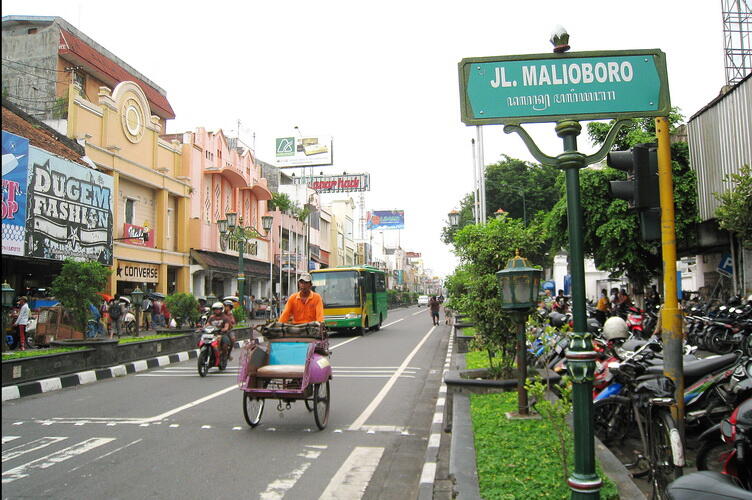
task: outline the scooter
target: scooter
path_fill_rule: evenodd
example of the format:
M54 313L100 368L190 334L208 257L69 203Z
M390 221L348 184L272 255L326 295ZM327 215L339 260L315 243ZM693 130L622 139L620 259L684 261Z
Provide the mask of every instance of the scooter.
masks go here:
M199 354L197 363L198 373L202 378L206 376L210 367L216 367L222 372L226 367L230 354L223 349L221 344L222 334L220 330L212 325L204 327L198 344Z

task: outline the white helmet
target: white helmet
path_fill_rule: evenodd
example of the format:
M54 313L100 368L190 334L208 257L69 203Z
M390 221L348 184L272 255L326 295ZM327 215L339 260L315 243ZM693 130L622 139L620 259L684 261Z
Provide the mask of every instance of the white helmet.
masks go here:
M618 316L614 316L607 319L603 327L603 336L608 340L624 339L628 338L628 329L625 320Z
M212 310L217 309L224 309L224 307L222 303L220 302L216 302L212 304L211 308Z

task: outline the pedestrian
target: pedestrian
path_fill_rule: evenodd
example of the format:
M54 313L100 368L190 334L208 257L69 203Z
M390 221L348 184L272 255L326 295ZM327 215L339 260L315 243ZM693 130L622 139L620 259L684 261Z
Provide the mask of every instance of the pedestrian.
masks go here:
M232 300L226 299L223 303L224 308L223 312L226 318L226 322L229 326L227 333L229 337L230 341L229 354L231 354L233 348L235 343L236 339L233 329L235 327L236 321L235 317L233 313L234 304ZM228 359L233 360L232 355Z
M142 301L141 308L143 315L144 330L149 330L151 321L151 314L153 303L147 294Z
M105 333L109 336L110 328L109 307L109 301L103 298L100 308L101 317L104 325Z
M27 302L27 297L21 296L18 301L20 308L14 324L18 329L19 341L19 349L23 351L26 349L26 328L28 324L30 315L30 309Z
M120 300L119 295L116 294L111 303L108 310L111 321L111 328L109 338L112 339L115 334L120 338L122 335L124 329L123 318L124 320L125 311L123 305Z
M429 308L431 312L431 317L434 325L439 325L440 308L441 304L437 299L435 295L432 295L428 303Z
M156 328L159 327L164 327L163 302L159 299L154 298L152 305L152 327Z
M613 287L610 292L611 313L615 315L618 310L619 300L618 288L614 287Z

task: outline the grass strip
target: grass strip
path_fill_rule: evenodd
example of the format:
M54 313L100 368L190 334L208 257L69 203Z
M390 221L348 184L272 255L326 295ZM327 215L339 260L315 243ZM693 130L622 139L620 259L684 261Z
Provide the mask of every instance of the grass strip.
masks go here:
M34 357L51 354L64 353L83 349L87 349L87 347L66 347L62 348L34 349L22 351L2 352L2 360L10 360Z
M127 337L119 339L119 344L129 343L141 341L159 339L168 338L172 338L178 335L184 335L182 334L156 334L152 335L136 337Z
M517 393L471 395L471 411L475 441L477 468L481 497L486 500L546 499L557 500L569 498L571 493L563 477L561 462L557 455L558 442L552 427L547 420L508 420L504 412L514 412L517 408ZM605 500L619 499L615 484L598 468L597 472L604 482L600 497ZM574 463L572 450L570 448L570 474Z

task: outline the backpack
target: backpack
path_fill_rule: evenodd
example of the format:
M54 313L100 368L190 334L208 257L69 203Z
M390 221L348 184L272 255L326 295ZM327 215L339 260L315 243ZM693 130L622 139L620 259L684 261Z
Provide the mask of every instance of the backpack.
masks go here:
M120 318L122 310L121 307L120 303L116 302L112 304L111 304L108 310L110 318L116 320Z

